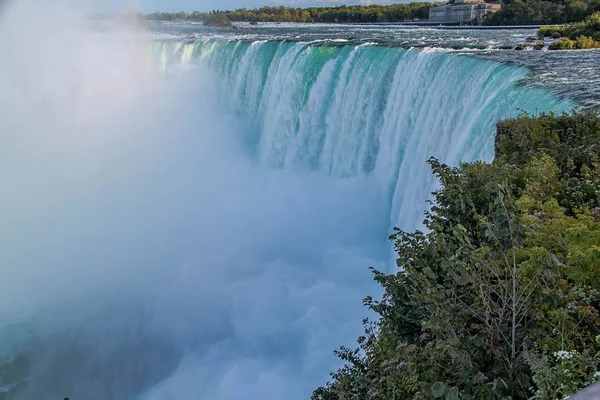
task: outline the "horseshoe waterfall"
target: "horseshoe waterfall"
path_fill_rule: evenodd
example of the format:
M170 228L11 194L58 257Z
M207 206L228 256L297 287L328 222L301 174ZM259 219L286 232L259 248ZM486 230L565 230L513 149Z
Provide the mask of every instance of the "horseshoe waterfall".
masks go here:
M0 294L0 399L242 399L305 399L340 362L331 352L342 342L351 347L360 333L360 321L370 314L361 304L364 295L380 295L368 267L391 271L391 245L386 238L395 226L408 230L420 228L429 195L437 187L426 160L433 156L448 164L492 158L496 121L523 112L569 111L575 103L522 80L532 72L521 66L482 59L468 53L432 48L404 48L343 40L255 40L214 36L209 39L152 39L83 30L27 14L27 24L0 25L2 55L0 110L0 174L3 184L0 237Z
M519 82L528 73L526 69L462 56L440 49L420 49L408 50L376 46L372 43L333 46L321 43L300 43L277 41L211 41L197 43L167 42L156 44L155 50L163 68L183 63L206 65L221 83L223 100L246 124L245 138L259 164L273 168L306 170L341 178L359 178L377 181L390 207L390 225L413 229L418 226L425 202L432 188L432 177L426 161L431 156L450 164L462 161L489 160L493 157L493 137L496 121L525 111L531 113L568 111L573 105L540 90L520 86Z

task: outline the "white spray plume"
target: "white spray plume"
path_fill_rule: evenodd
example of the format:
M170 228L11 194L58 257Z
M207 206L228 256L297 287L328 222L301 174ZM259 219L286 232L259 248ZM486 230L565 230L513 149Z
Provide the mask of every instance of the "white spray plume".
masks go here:
M73 15L71 5L34 1L17 1L6 6L0 22L0 179L3 188L0 197L0 370L13 380L0 383L3 392L16 399L87 399L294 399L307 398L336 362L330 351L342 343L350 344L360 329L362 296L370 292L369 266L374 254L383 254L379 233L386 222L386 208L367 180L338 180L311 174L263 169L247 159L239 137L242 131L236 118L215 102L217 88L210 73L199 66L162 73L136 28L96 26Z

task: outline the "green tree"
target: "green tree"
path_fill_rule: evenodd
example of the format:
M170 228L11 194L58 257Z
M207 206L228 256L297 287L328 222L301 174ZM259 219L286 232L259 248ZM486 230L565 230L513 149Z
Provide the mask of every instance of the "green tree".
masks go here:
M343 399L527 399L532 398L552 400L569 396L600 378L600 179L600 116L589 113L558 116L542 115L536 118L525 116L499 123L496 138L496 158L492 164L478 162L451 168L432 158L429 162L442 187L435 192L431 210L425 217L426 232L405 232L398 230L392 235L400 269L396 274L388 275L374 270L375 278L385 289L382 300L365 299L365 304L378 315L377 321L365 321L365 334L359 338L357 350L341 348L337 353L347 364L332 374L331 382L313 393L314 400Z
M580 21L584 19L588 14L588 4L582 1L574 0L576 1L570 1L566 3L565 10L567 21L572 22Z

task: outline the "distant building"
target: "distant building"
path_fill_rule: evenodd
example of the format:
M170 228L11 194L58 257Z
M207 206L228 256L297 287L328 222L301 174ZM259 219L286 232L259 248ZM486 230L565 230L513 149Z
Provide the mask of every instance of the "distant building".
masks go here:
M501 3L486 3L482 0L455 0L454 4L450 4L442 6L429 8L429 21L436 22L451 22L480 24L487 16L501 9Z

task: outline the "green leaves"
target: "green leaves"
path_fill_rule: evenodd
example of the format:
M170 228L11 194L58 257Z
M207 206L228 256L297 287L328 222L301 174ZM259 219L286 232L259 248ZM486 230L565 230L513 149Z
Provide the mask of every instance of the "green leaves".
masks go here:
M441 382L435 382L431 387L431 394L436 398L442 398L446 393L446 386Z
M432 158L429 162L441 185L425 218L426 232L404 232L398 229L391 235L401 268L391 276L374 270L375 280L385 289L381 302L366 297L364 304L379 315L376 323L366 323L356 351L342 349L337 353L347 364L333 375L331 384L321 389L319 400L405 400L433 398L448 400L471 399L556 399L558 387L578 388L600 367L600 360L592 358L600 349L596 341L600 327L600 198L593 198L596 192L585 188L600 186L600 119L597 115L575 114L570 116L523 117L500 123L497 136L497 157L493 164L473 163L451 168ZM558 366L551 354L564 348L582 356L577 368ZM552 395L544 397L542 387L553 388ZM570 187L580 194L568 197Z
M433 280L437 279L437 275L430 269L432 268L426 267L423 270L423 274L428 278L432 280Z
M451 388L446 391L444 399L447 400L461 400L459 393L459 390L456 388Z
M459 275L455 276L455 281L456 281L458 285L463 286L468 285L472 280L470 276L466 275Z

